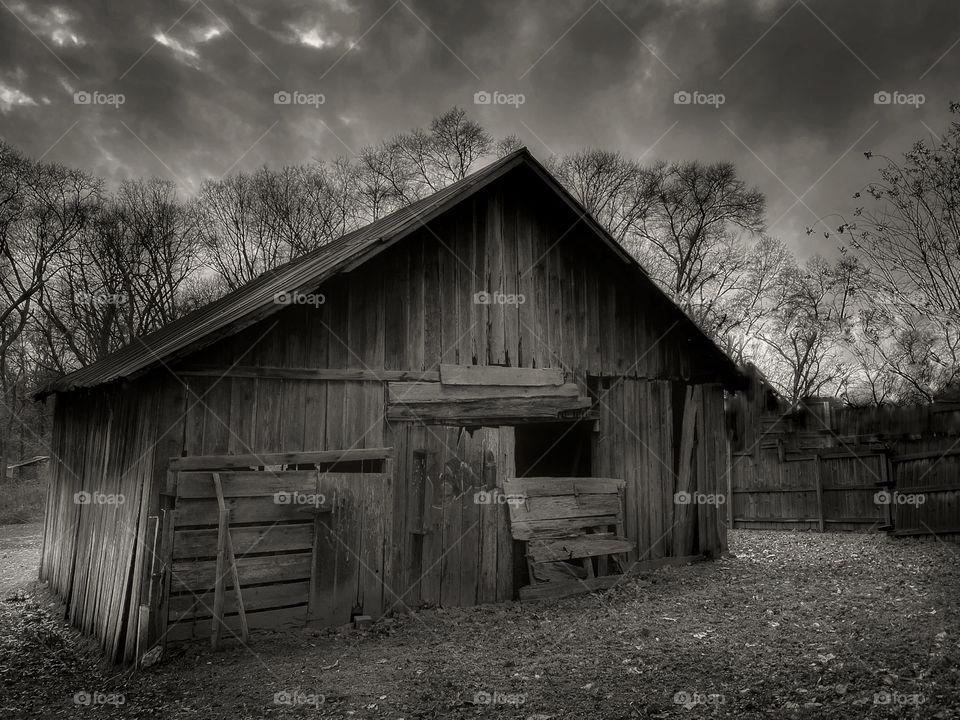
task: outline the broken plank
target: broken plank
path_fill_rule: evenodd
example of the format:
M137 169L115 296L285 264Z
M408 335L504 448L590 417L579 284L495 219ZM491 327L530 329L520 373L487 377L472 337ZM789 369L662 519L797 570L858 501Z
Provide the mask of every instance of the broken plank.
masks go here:
M607 534L598 533L581 535L575 537L551 539L533 539L528 542L527 549L527 555L534 562L550 562L600 556L632 551L636 549L636 544L625 538Z

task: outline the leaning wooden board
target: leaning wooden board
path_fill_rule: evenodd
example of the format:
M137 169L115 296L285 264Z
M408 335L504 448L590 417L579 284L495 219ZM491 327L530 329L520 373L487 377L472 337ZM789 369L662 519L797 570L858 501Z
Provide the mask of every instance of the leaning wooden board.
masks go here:
M623 536L623 509L624 480L605 478L511 478L504 483L505 503L509 509L512 535L515 539L527 541L526 554L531 585L520 590L521 598L571 594L572 588L585 592L608 587L616 581L616 576L601 577L610 568L606 558L635 551L635 544ZM593 558L599 558L595 567Z

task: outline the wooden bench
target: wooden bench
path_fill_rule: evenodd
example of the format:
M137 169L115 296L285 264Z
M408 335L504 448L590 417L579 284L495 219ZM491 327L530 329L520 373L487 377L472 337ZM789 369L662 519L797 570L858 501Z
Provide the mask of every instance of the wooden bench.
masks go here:
M505 500L508 504L512 537L526 543L526 554L531 584L520 589L520 599L563 596L610 587L618 582L626 565L621 555L635 549L635 544L623 536L623 495L625 482L621 479L597 478L508 478L504 484ZM610 575L611 565L617 570Z

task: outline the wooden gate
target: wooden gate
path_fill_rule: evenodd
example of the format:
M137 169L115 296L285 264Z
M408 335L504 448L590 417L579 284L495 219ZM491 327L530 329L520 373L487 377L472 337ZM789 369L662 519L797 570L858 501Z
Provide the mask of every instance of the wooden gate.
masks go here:
M166 491L170 507L165 515L161 556L163 562L161 616L167 619L165 642L209 636L219 624L214 620L222 607L224 636L240 635L244 619L250 628L300 627L309 622L325 625L346 624L354 614L380 615L383 609L383 580L388 560L389 509L392 505L392 449L355 450L232 456L196 456L171 460ZM233 554L240 592L236 593L231 564L223 560ZM218 499L217 480L223 495Z

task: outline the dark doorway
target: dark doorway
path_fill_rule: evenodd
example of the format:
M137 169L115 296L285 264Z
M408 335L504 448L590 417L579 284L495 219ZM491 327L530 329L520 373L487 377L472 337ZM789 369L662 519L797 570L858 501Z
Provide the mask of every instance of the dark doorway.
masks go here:
M592 422L519 424L515 429L515 460L517 477L591 477L591 456Z

